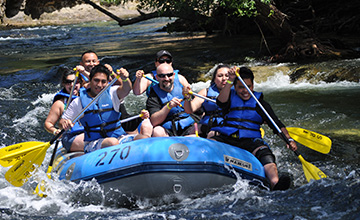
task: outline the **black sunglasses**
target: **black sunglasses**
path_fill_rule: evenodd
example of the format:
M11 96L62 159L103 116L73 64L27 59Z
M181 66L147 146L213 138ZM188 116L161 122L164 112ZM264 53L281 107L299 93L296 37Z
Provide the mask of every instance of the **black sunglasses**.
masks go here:
M63 82L66 84L70 84L74 82L74 80L69 80L67 79ZM77 79L76 84L79 84L80 82L80 80L78 80Z
M166 59L160 59L157 61L161 64L166 62L166 63L170 64L172 61L172 59L168 58Z
M162 74L158 74L156 75L160 78L165 78L165 76L169 77L169 78L173 76L174 75L173 71L172 73Z

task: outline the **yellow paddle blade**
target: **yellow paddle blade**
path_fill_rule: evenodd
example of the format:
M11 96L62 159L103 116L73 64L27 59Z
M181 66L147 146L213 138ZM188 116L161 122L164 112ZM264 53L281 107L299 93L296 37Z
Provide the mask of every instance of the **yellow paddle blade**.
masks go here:
M41 148L45 143L43 142L35 141L31 141L29 142L25 142L8 146L0 149L0 165L6 167L12 166L22 158L28 153L34 150Z
M291 137L296 141L305 146L324 154L328 154L330 151L332 143L331 139L326 136L322 135L318 133L301 128L291 127L286 127Z
M260 128L261 136L263 138L264 138L265 132L263 128Z
M326 174L324 173L318 168L312 164L308 162L300 155L298 155L298 157L300 160L301 161L305 176L308 182L310 182L311 179L318 180L323 178L327 178Z
M5 173L5 177L8 182L17 187L19 187L23 185L28 179L31 175L31 173L35 170L36 166L40 166L45 157L47 148L51 146L49 142L42 148L40 148L30 152L25 156L22 158L15 164Z
M36 194L40 196L41 197L47 197L46 193L45 195L44 193L46 189L45 184L46 186L46 182L43 180L42 179L35 189L34 194ZM49 166L47 171L46 173L48 178L51 179L51 174L50 174L52 170L52 166Z

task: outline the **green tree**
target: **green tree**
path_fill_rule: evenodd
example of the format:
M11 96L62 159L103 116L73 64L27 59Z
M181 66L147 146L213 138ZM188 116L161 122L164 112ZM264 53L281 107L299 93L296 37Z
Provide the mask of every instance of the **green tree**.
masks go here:
M284 61L343 58L357 56L353 51L342 48L338 48L332 44L319 39L316 32L320 26L319 20L327 18L320 17L316 8L320 8L325 4L330 5L329 2L322 0L313 2L309 0L300 1L266 0L174 0L167 1L162 0L138 0L138 8L141 14L136 20L120 22L119 25L126 25L148 19L161 16L181 18L181 23L186 23L187 30L200 30L212 33L219 30L224 34L238 34L243 32L244 23L254 22L251 25L257 27L257 32L262 34L264 42L266 42L263 32L270 33L278 39L282 49L275 54L268 53L273 61ZM102 2L108 4L123 4L132 0L103 0ZM350 0L353 5L360 5L354 0ZM140 11L152 11L152 13L143 13ZM338 6L334 4L334 8L339 11Z
M87 3L118 21L119 25L128 25L156 17L173 17L178 19L173 23L167 26L168 31L204 31L209 34L219 32L224 35L249 34L261 34L266 45L266 40L269 36L277 38L281 48L274 49L274 55L268 48L268 53L272 61L292 61L322 59L347 58L356 57L360 54L350 49L333 35L340 36L350 35L357 39L360 31L360 16L358 12L360 8L360 0L349 0L345 2L341 0L318 0L314 1L308 0L206 0L101 0L102 4L110 5L124 4L131 1L137 3L140 16L125 20L119 18L99 6L90 0L26 0L24 12L35 19L45 12L51 12L66 7L71 7L77 4ZM14 16L19 12L25 0L6 1L5 16L9 17ZM0 19L4 16L0 13Z

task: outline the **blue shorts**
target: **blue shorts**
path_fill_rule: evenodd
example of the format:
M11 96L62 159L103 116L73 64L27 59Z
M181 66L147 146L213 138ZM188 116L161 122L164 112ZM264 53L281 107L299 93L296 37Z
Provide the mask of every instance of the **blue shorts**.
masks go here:
M67 150L68 153L70 150L71 146L77 135L78 135L84 132L80 132L72 133L68 131L66 132L62 135L62 143L63 147Z

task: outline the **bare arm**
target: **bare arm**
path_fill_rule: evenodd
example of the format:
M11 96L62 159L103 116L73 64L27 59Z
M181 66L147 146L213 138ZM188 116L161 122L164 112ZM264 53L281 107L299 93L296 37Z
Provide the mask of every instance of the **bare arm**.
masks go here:
M74 120L76 116L79 115L82 110L82 106L79 97L71 102L67 109L63 114L60 119L59 123L62 128L66 130L70 129L74 124L72 122L73 118ZM83 116L82 114L81 118Z
M144 71L142 70L138 70L136 73L136 79L133 86L133 91L135 95L140 95L145 92L148 87L149 86L151 85L151 81L143 77ZM145 75L148 77L153 78L153 75L151 73L149 73Z
M156 126L160 124L165 120L171 109L171 108L182 105L181 104L181 99L174 97L168 104L164 106L158 111L152 114L150 118L151 122L154 125L152 126Z
M189 101L190 93L189 95L190 87L191 86L185 87L184 85L183 90L183 94L185 98L184 107L185 112L190 114L200 109L202 104L204 101L205 100L198 97L195 97L193 100ZM203 95L201 96L206 96L207 91L206 88L204 89L203 89L197 94Z
M290 150L295 151L297 150L297 146L295 141L292 139L287 130L286 127L282 127L281 130L284 135L288 138L289 141L290 139L290 145L291 146L287 145L287 148L292 149Z
M125 98L130 92L132 89L132 84L129 78L129 74L127 70L123 68L122 67L119 71L120 77L122 81L122 85L117 89L117 95L119 99Z
M47 132L51 133L52 134L57 134L59 132L55 125L60 118L64 110L64 104L63 100L57 100L52 106L45 121L44 126ZM56 131L57 133L55 133Z
M190 86L190 85L185 77L179 74L178 75L180 83L185 87L188 86Z
M80 65L77 65L76 68L76 72L77 70L80 74L84 75L87 79L90 79L90 73L89 72L85 70L84 66Z
M225 87L222 89L217 99L219 102L224 103L228 101L230 94L231 88L233 85L234 84L226 83ZM230 69L228 73L229 73L229 77L228 81L233 82L234 82L236 76L235 72L237 67L234 67Z

